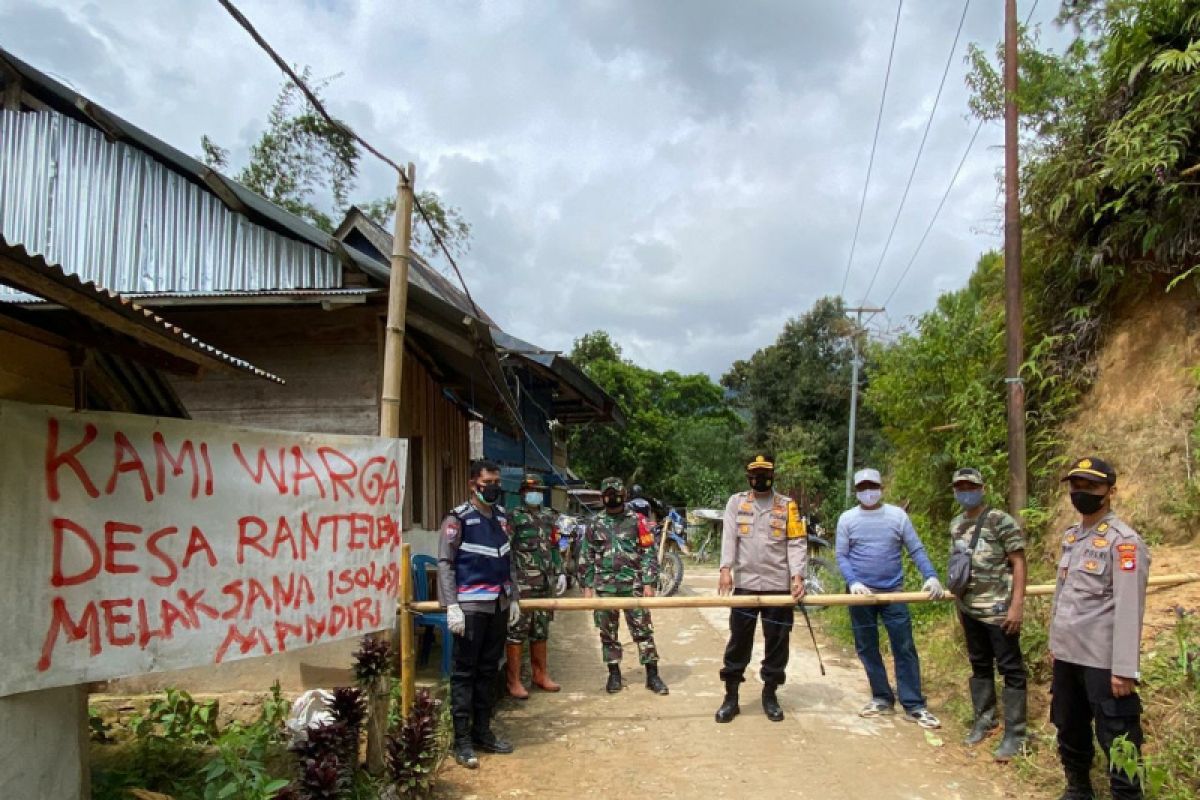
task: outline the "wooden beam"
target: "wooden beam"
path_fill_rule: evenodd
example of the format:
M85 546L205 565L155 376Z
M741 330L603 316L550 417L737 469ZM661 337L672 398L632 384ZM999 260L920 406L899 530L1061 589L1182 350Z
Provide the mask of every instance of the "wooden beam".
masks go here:
M248 209L240 200L221 175L210 168L206 168L202 174L204 182L230 210L244 215L248 215Z

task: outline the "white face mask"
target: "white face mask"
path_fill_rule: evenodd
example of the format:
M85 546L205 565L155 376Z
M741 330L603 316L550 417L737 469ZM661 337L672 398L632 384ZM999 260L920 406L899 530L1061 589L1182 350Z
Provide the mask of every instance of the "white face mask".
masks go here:
M879 503L882 496L882 489L865 489L856 492L856 496L860 503L865 507L872 507Z
M543 501L543 495L539 492L526 492L524 495L524 500L527 505L532 506L540 506Z

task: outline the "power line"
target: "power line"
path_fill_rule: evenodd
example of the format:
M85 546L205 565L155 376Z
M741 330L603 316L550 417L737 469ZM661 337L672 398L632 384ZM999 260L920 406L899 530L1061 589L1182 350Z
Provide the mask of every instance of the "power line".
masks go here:
M860 304L865 304L883 265L916 174L948 75L963 28L970 4L970 0L965 0L953 42L948 54L943 72L925 128L896 213L873 274Z
M903 0L898 0L897 9L882 94L869 159L858 215L840 294L844 295L852 265L869 187L886 98L897 38Z
M883 303L886 308L916 260L937 219L949 196L985 121L980 120L976 127L940 201L936 208L932 217L918 243L913 253L893 288Z
M359 144L366 150L397 171L404 185L410 185L406 171L363 138L346 124L333 118L327 111L317 96L236 7L230 0L217 0L238 23L271 58L274 62L299 89L317 112L330 124ZM414 205L446 259L453 269L475 317L482 320L482 315L470 292L462 272L444 240L414 191L413 196ZM484 365L483 372L521 431L537 453L547 464L552 472L565 482L565 478L555 467L552 459L543 452L529 432L518 410L513 407L506 391L502 390L492 373Z
M932 217L908 262L882 305L888 306L919 254L951 192L980 131L985 123L982 118L978 123L939 203ZM1038 6L1039 0L1034 0L1023 24L1028 26Z

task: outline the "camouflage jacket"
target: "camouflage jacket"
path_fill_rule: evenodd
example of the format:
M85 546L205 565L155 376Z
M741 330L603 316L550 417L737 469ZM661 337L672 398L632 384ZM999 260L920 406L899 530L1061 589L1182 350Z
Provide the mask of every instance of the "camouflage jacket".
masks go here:
M580 581L583 588L591 588L600 593L630 594L646 585L656 585L658 578L658 566L652 533L647 524L639 515L627 509L618 514L601 513L589 521L582 540L579 559Z
M1006 615L1012 594L1012 572L1008 557L1010 553L1024 550L1026 546L1024 534L1013 517L1001 510L992 508L985 511L979 539L971 560L971 576L966 590L958 603L960 610L982 621L998 624ZM951 547L961 543L962 549L969 547L978 518L971 519L960 513L950 524Z
M520 591L548 591L550 582L563 571L554 525L555 514L547 509L531 509L521 506L509 514L512 531L512 549Z

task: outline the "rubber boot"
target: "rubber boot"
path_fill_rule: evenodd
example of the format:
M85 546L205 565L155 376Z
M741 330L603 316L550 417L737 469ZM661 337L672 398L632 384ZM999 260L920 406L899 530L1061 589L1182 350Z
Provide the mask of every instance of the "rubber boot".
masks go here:
M776 694L777 684L769 682L764 684L762 695L762 704L764 712L769 720L775 722L784 720L784 713L778 701Z
M621 691L622 687L622 679L619 664L615 663L608 664L609 676L606 685L606 691L609 693L617 693Z
M532 684L546 692L560 692L561 686L550 679L548 672L548 643L545 639L540 641L531 641L530 647L531 657Z
M726 691L722 704L715 714L715 719L717 723L729 723L740 713L740 709L738 701L739 687L740 681L725 681Z
M658 671L657 664L648 664L645 666L646 672L646 688L654 692L659 695L669 695L669 689L659 676Z
M974 711L974 721L971 729L964 740L964 744L971 746L977 745L990 735L998 726L995 714L997 701L994 680L972 677L969 682L969 688Z
M1004 735L1000 744L994 752L994 759L999 762L1009 762L1016 756L1023 752L1026 739L1027 699L1026 690L1005 687L1002 694L1004 725Z
M1067 784L1064 792L1058 800L1096 800L1096 796L1092 786L1089 771L1085 769L1076 769L1064 767Z
M527 700L530 696L521 681L521 670L522 644L509 642L506 645L506 674L507 692L512 698L520 700Z

